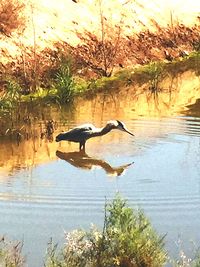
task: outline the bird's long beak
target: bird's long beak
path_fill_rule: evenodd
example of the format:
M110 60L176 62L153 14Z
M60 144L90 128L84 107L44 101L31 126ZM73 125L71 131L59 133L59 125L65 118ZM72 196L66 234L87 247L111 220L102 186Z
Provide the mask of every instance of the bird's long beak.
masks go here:
M127 128L123 128L123 132L124 131L133 136L134 136L134 134L130 132Z

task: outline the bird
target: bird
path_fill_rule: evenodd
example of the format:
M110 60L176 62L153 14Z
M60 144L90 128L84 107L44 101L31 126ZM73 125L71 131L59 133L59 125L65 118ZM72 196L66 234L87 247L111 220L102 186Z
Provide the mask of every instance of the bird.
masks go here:
M56 136L56 142L59 142L64 140L67 141L75 142L79 143L79 149L81 152L81 150L85 151L85 144L87 140L93 137L102 136L110 132L111 130L116 129L126 132L131 135L134 136L134 134L129 131L126 127L124 123L118 120L111 120L113 121L108 121L104 127L102 128L97 128L92 124L84 124L76 127L72 129L67 132L61 133Z

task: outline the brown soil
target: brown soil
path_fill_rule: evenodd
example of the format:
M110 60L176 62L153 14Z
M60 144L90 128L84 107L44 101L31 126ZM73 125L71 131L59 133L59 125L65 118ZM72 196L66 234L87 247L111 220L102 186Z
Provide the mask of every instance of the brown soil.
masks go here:
M135 1L112 1L102 2L102 15L99 14L100 9L96 1L83 0L77 1L69 1L66 6L63 0L49 2L45 0L41 1L34 0L32 5L26 4L25 15L27 24L24 32L20 34L19 32L9 36L0 34L1 42L0 46L1 56L0 74L2 77L0 86L4 87L7 74L14 75L22 87L29 91L34 91L37 86L46 87L50 87L49 80L54 77L60 66L60 62L69 55L73 63L73 70L74 74L90 78L102 76L110 76L115 70L126 67L130 67L140 64L145 64L151 61L162 60L172 61L174 59L181 58L186 56L197 47L199 50L200 36L200 26L198 14L188 8L193 6L187 1L188 10L186 15L180 7L180 12L176 11L177 19L175 20L171 11L170 7L163 6L159 0L155 1L157 5L156 8L147 1L143 0L139 2ZM69 16L66 17L66 12ZM190 15L190 22L188 19Z

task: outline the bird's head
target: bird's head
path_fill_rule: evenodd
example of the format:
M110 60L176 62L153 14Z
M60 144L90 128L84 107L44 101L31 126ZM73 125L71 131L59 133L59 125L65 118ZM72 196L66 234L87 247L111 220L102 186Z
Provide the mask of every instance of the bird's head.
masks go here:
M116 129L126 132L131 135L134 136L134 134L129 131L123 122L121 122L118 120L115 120L107 122L107 126L108 124L112 129Z

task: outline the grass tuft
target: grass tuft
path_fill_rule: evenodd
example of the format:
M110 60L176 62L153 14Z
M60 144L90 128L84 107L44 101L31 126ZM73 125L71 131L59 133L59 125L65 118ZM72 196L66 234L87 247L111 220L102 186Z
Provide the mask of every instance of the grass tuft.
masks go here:
M22 251L23 243L21 242L10 242L3 237L2 237L0 241L0 266L4 267L21 267L25 266L25 260L22 256Z
M66 64L61 65L60 69L57 74L55 79L56 83L55 86L57 90L57 94L56 97L57 101L61 104L64 104L71 101L73 99L74 91L75 84L74 79L71 72L69 64L64 63Z

